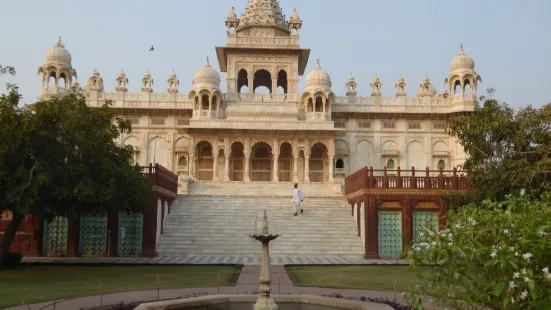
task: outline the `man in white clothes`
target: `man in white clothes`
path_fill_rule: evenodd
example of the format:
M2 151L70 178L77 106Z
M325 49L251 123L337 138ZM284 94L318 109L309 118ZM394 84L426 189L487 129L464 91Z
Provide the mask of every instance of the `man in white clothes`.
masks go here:
M303 211L301 204L303 201L303 196L301 191L298 187L298 185L296 182L294 185L294 193L293 198L291 202L293 203L295 209L295 213L294 216L298 216L297 215L300 209L300 212L302 215Z

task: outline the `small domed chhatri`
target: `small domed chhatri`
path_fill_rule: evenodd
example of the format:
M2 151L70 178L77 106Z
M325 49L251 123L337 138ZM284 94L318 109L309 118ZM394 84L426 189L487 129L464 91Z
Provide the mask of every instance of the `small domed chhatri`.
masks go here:
M196 87L202 88L200 87L211 88L219 88L221 82L220 75L216 70L212 68L208 56L205 65L195 73L193 80L194 89Z
M71 64L72 58L71 54L65 49L65 45L61 42L61 37L58 37L58 40L55 46L48 50L46 54L46 62L60 62L66 64Z
M295 8L290 18L290 22L293 23L300 23L301 21L301 20Z
M306 79L306 89L315 88L331 89L332 85L331 78L329 74L321 67L319 59L318 58L315 69L311 71L308 75Z
M463 45L461 43L460 48L460 50L456 57L451 61L450 66L450 71L460 70L465 69L470 70L474 70L475 68L475 63L473 59L465 53L463 49Z

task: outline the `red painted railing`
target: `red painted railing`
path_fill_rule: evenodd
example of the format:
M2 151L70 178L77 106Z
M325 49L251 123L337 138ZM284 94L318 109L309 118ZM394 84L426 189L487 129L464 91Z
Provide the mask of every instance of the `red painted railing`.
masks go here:
M153 186L157 186L173 193L177 193L178 182L178 178L176 174L164 167L158 164L151 164L148 166L143 168L144 175L150 180Z
M346 178L345 189L346 195L365 189L406 189L429 190L433 189L452 190L468 190L471 186L467 178L463 172L459 172L455 167L452 171L436 170L430 170L427 168L424 170L416 170L413 168L410 170L400 170L400 167L396 170L374 170L373 167L365 167Z

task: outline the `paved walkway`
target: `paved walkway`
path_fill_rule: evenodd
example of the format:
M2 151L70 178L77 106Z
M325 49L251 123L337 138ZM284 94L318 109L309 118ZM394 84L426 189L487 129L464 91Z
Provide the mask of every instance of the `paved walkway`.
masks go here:
M66 300L56 301L55 310L69 310L82 309L97 307L101 305L111 305L123 302L148 301L153 301L159 299L173 299L194 294L206 294L210 295L221 294L258 294L259 288L259 266L245 266L237 282L236 286L226 287L195 288L189 289L177 289L154 291L138 291L108 294L101 296L91 296ZM295 287L285 270L282 266L271 266L272 292L275 295L285 295L289 294L304 295L326 295L338 293L345 297L358 300L363 296L370 298L387 298L391 300L395 299L399 302L404 303L399 293L385 291L353 290L344 289L342 290L334 289L303 287ZM29 309L33 310L44 309L54 309L52 302L48 302L26 306L20 306L6 309L9 310L22 310Z
M65 264L140 264L163 265L231 265L239 264L246 265L260 265L260 255L239 256L237 255L221 255L189 255L169 257L170 256L163 256L151 258L139 257L44 257L27 257L23 258L23 263L42 263ZM397 264L404 265L408 263L404 260L367 260L360 256L307 256L303 255L299 256L276 256L271 255L270 262L271 266L278 265L395 265Z

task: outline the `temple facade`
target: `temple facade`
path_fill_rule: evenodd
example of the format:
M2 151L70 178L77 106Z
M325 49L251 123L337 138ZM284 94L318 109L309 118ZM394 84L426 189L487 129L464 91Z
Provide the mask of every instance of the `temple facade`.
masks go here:
M147 72L139 80L140 91L129 91L129 79L123 71L109 83L95 70L81 87L76 80L76 71L71 64L71 55L60 40L46 53L46 62L38 69L42 79L42 97L61 95L72 92L82 93L90 107L99 107L109 100L120 115L132 123L132 134L121 137L120 143L134 148L134 161L140 165L159 164L173 171L183 184L187 179L197 182L298 182L302 183L339 182L362 167L371 166L377 169L412 169L450 170L465 160L465 153L455 139L445 133L445 120L452 116L468 114L473 111L480 76L475 72L475 62L461 49L452 62L440 93L427 77L421 79L415 98L407 98L408 83L400 76L392 87L385 88L377 75L370 83L371 93L364 97L357 95L357 83L352 75L338 85L346 85L346 94L335 94L333 82L319 60L311 72L305 72L311 50L300 47L300 33L303 23L295 10L287 21L277 0L250 0L240 19L231 8L226 20L227 41L225 46L216 48L217 62L208 59L192 78L192 87L184 90L174 72L165 79L156 80ZM299 80L306 74L305 89L299 89ZM114 85L115 92L106 92L106 87ZM226 81L221 80L220 72L226 72ZM220 87L226 82L225 93ZM387 88L389 96L382 96Z

